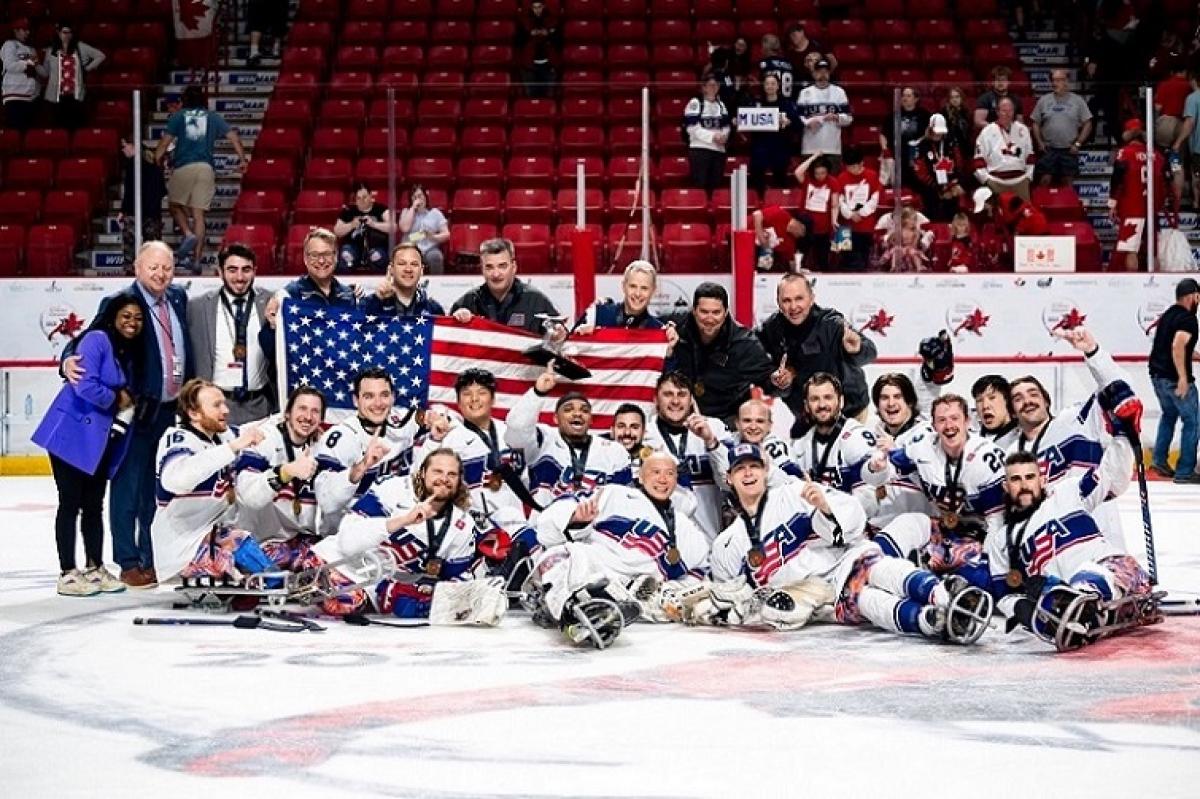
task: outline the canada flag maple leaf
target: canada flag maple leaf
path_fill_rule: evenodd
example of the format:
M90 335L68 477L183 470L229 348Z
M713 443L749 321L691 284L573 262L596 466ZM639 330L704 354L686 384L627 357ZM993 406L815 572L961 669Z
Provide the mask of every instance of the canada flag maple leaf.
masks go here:
M1070 331L1082 326L1086 319L1086 315L1079 312L1077 308L1072 307L1068 312L1061 317L1057 323L1053 326L1052 330L1059 330Z
M881 308L873 315L869 318L862 329L878 333L882 336L886 336L886 329L891 326L894 320L894 315L888 314L886 310Z
M56 326L47 334L47 339L52 340L57 335L62 335L70 339L74 338L83 328L85 323L84 319L71 311L67 316L60 320Z
M209 14L209 5L208 0L176 0L178 9L177 14L177 19L180 25L189 30L201 30L201 21L207 18Z
M962 321L954 330L954 334L964 331L976 334L982 337L982 330L990 320L990 316L984 314L981 309L977 307L973 312L965 316Z

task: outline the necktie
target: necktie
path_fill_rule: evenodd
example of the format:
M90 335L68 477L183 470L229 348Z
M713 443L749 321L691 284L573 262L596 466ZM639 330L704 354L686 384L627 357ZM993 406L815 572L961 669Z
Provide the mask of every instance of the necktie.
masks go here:
M155 304L155 311L160 325L163 331L162 348L164 383L166 387L166 399L170 400L175 398L178 394L180 389L180 381L175 369L176 357L176 351L173 336L173 329L170 312L165 297L160 297Z
M248 366L247 333L248 322L247 303L245 297L236 297L234 301L235 311L235 331L234 354L236 360L241 363L242 369L241 387L234 392L237 400L243 400L248 392Z

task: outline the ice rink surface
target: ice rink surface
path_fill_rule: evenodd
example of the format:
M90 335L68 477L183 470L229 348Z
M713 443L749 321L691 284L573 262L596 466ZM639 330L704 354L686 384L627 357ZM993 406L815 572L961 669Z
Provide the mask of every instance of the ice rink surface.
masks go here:
M329 620L326 632L294 634L220 627L134 627L134 616L194 613L171 610L171 589L77 599L57 596L52 522L56 498L50 478L0 478L0 783L4 797L147 796L193 797L490 796L674 797L819 796L854 797L1200 797L1200 617L1169 617L1165 623L1063 656L1028 636L991 630L977 647L964 649L857 628L814 626L789 635L634 625L610 651L576 650L514 613L497 629L352 627ZM1182 599L1200 593L1200 489L1151 484L1161 584ZM1143 550L1136 489L1120 499L1127 539L1140 558Z

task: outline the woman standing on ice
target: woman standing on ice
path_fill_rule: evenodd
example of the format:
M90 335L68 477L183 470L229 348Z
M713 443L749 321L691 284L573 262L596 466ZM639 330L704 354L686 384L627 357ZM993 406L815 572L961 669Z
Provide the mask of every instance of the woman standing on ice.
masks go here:
M31 440L48 451L59 500L55 526L61 573L56 591L63 596L90 596L102 592L124 591L124 584L104 568L102 507L107 483L120 467L128 446L127 427L133 416L135 400L130 391L134 373L140 367L144 321L140 305L133 295L121 295L106 306L100 324L81 339L75 354L80 357L84 375L78 384L64 383ZM76 568L76 529L80 517L87 567L82 572Z

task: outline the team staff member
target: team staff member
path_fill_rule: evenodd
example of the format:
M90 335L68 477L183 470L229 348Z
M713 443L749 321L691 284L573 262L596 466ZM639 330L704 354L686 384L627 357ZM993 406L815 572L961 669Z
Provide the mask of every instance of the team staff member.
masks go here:
M558 316L558 311L544 294L516 277L517 265L513 243L509 239L498 238L485 241L479 246L484 283L460 297L451 307L451 315L460 322L467 323L476 315L491 321L539 334L544 330L542 316Z
M1151 469L1180 483L1200 483L1200 478L1195 471L1198 441L1198 402L1192 367L1192 358L1197 338L1197 309L1200 304L1200 283L1191 278L1185 278L1176 285L1176 304L1166 310L1158 322L1148 364L1151 380L1162 410L1153 452ZM1175 423L1182 419L1180 456L1173 471L1167 463L1169 448L1173 438Z

